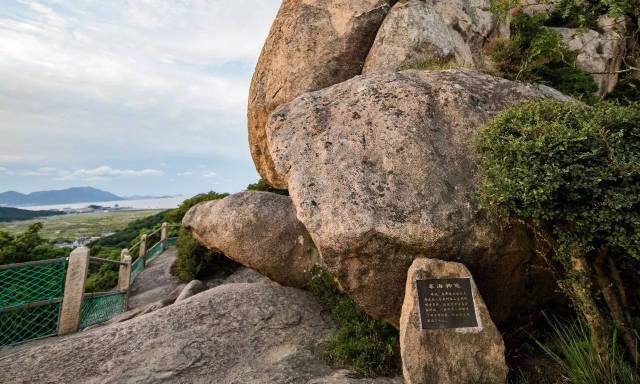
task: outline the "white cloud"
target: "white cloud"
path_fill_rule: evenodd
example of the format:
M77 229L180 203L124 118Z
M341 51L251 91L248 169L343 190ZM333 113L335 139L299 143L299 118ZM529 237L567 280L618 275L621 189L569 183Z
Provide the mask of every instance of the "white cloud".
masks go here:
M53 180L62 181L79 180L90 181L106 181L121 177L156 177L165 175L164 171L153 169L143 169L139 170L127 169L116 169L109 166L100 166L92 169L79 169L71 171L67 170L58 170L57 177ZM33 172L34 176L37 172Z
M78 165L107 161L115 155L131 158L140 153L159 153L186 156L206 156L215 154L226 159L246 158L248 154L246 140L246 101L249 81L253 66L280 0L135 0L101 1L71 0L66 1L6 0L0 6L0 132L4 138L0 142L0 162L23 161L24 154L35 154L54 164L84 161Z
M164 175L164 171L153 169L131 170L133 169L115 169L108 166L102 166L92 169L83 169L77 170L73 172L74 175L80 177L109 177L128 176L132 177L151 176L160 176Z
M215 172L206 172L202 174L202 177L207 178L213 178L217 176L217 173Z

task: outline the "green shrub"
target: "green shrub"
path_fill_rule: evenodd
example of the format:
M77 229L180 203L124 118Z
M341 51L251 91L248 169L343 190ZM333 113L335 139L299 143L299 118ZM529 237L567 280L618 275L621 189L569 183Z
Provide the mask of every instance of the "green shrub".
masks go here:
M257 191L270 192L288 196L289 195L288 190L277 189L268 184L267 181L261 178L260 180L259 180L255 183L249 184L247 187L247 191Z
M564 93L583 98L590 102L593 98L592 94L598 89L592 75L575 67L576 54L569 51L560 34L544 26L547 16L540 14L529 15L525 14L518 14L513 19L511 25L512 34L511 38L495 39L488 47L489 54L494 61L499 75L509 79L543 83L553 87Z
M178 253L174 273L180 280L186 282L196 279L205 279L216 273L228 274L237 269L239 265L233 261L225 257L223 253L212 251L198 242L192 235L190 231L180 227L177 242L177 249ZM192 207L202 202L221 199L229 195L225 193L221 194L212 191L207 193L198 195L186 200L176 209L167 214L167 218L174 222L181 222L187 211Z
M621 301L620 297L631 297L625 284L618 277L621 267L636 271L640 254L640 105L624 107L605 103L592 106L546 100L522 104L500 114L478 132L476 147L481 156L480 167L481 172L480 199L481 206L498 217L524 221L534 228L541 239L553 249L556 260L563 266L564 278L560 283L594 331L596 348L603 348L606 336L606 322L603 314L591 292L597 286L613 320L620 331L628 351L633 357L635 340L629 332L630 309Z
M332 316L339 326L323 346L323 353L329 362L335 365L347 367L367 376L392 376L400 373L399 338L397 330L391 326L379 320L372 319L362 311L352 299L340 292L332 277L325 271L317 271L310 283L309 288L324 306L330 310Z
M210 250L196 241L188 230L181 228L177 242L178 256L176 262L175 273L181 281L186 282L196 279L203 280L215 274L221 273L225 275L229 274L236 270L240 265L235 262L227 258L223 253Z
M201 202L213 200L221 199L229 195L228 193L219 193L212 191L200 194L199 194L191 198L187 199L177 208L171 211L167 212L165 216L167 221L175 223L180 223L187 212L190 208Z
M38 222L30 225L26 231L20 234L14 236L7 232L0 231L0 264L5 264L18 263L37 260L42 260L63 257L67 256L67 250L54 248L51 242L41 237L39 232L43 229L43 224Z

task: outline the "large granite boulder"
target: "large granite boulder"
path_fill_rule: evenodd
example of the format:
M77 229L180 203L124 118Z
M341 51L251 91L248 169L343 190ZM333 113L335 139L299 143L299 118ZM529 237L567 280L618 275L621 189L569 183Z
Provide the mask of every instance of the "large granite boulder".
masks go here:
M290 197L268 192L241 192L219 200L200 203L189 210L183 220L183 226L190 230L195 238L210 249L221 251L229 258L247 267L254 269L273 280L284 285L298 287L305 287L311 278L314 268L319 262L319 255L307 231L298 220Z
M248 107L248 128L251 153L258 172L275 187L283 187L282 179L274 170L266 139L265 126L268 116L275 107L309 91L321 89L348 79L360 74L363 64L380 24L390 7L391 0L360 0L356 1L334 0L284 0L260 55L251 83Z
M485 304L468 269L463 264L432 259L421 258L414 261L408 271L400 325L400 340L404 379L406 384L446 383L451 384L505 384L508 370L505 360L505 349L502 337L493 322ZM453 284L430 283L431 288L426 297L420 297L418 293L418 280L437 279L453 279L468 279L471 297L467 297L464 288L455 288ZM477 320L475 326L458 322L467 315ZM423 328L420 310L426 318L429 329ZM452 326L456 322L464 326L444 329L443 325Z
M113 324L67 336L47 339L0 351L0 383L213 383L226 384L249 383L281 383L302 384L333 375L335 371L326 365L317 353L317 347L332 330L332 322L322 314L322 308L313 296L304 291L272 284L225 284L198 294L180 302L129 321ZM352 384L379 383L375 380L348 379L339 383ZM380 384L393 382L381 379Z
M535 306L553 293L553 285L546 277L545 265L535 254L533 241L526 229L518 225L500 226L483 218L476 201L477 165L470 145L478 127L500 111L521 101L549 97L567 99L555 90L545 87L526 85L468 70L445 71L409 71L361 76L323 90L306 94L280 107L272 114L267 127L270 148L277 170L286 180L298 217L310 233L326 265L344 290L356 300L370 315L398 325L403 297L406 272L414 258L421 256L462 262L470 268L495 320L500 322L528 307Z
M490 65L483 52L484 45L492 38L509 34L505 25L500 24L490 10L490 0L470 2L462 0L447 1L439 0L401 0L393 6L382 24L364 65L363 74L382 71L395 71L427 62L449 62L464 66L484 67Z

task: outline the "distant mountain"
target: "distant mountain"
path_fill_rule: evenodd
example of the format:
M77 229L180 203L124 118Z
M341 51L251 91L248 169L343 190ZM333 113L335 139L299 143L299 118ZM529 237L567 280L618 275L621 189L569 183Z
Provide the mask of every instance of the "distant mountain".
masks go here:
M24 206L43 205L66 204L90 202L115 201L124 199L112 193L89 187L77 187L60 190L41 191L24 194L15 191L11 191L0 193L0 205L11 206Z
M0 222L8 222L12 221L33 219L34 218L50 216L63 214L65 213L61 211L43 210L25 210L16 208L8 207L0 207Z

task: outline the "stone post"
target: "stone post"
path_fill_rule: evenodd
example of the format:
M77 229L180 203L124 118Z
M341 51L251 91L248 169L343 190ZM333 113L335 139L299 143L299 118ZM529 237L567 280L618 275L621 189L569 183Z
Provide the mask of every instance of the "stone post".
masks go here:
M126 265L120 265L119 269L118 286L118 290L128 290L130 283L131 268L132 258L129 253L129 249L123 249L121 253L121 262L126 263Z
M168 224L167 222L163 222L161 229L161 239L162 243L163 251L167 249L168 248L167 244L168 234Z
M144 269L146 266L146 262L147 242L147 235L143 234L141 238L140 244L139 247L139 257L142 258L142 263Z
M118 288L120 290L126 290L125 301L125 311L128 307L128 303L130 283L131 274L132 258L129 253L129 249L123 249L121 253L121 262L126 263L125 265L120 265L119 269Z
M88 271L89 261L89 249L85 247L79 247L72 251L69 257L66 276L63 300L60 315L58 331L58 335L65 335L71 333L77 332L79 328L85 283Z

